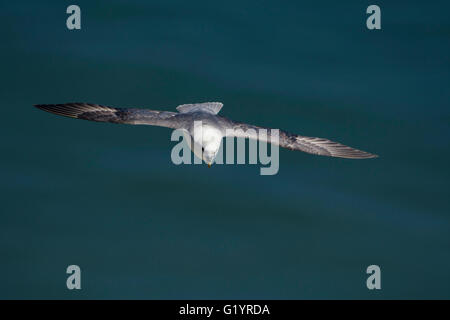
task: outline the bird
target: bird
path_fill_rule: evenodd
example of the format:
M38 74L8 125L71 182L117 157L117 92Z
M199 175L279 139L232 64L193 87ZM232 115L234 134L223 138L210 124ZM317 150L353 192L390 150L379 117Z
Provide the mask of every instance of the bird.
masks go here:
M223 106L222 102L208 102L178 105L177 112L152 110L141 108L119 108L87 103L77 103L49 104L39 104L33 105L38 109L58 115L73 118L101 122L122 124L159 126L174 129L182 129L191 150L210 167L214 161L219 151L222 139L229 136L259 140L271 143L275 143L284 148L301 151L311 154L332 157L354 159L366 159L379 157L377 155L363 151L323 138L304 136L287 132L279 129L279 139L272 141L270 128L261 127L241 122L234 121L218 115ZM194 134L195 128L195 123L201 123L202 129L201 136ZM259 129L264 129L268 132L265 137L258 135ZM201 148L201 154L197 154Z

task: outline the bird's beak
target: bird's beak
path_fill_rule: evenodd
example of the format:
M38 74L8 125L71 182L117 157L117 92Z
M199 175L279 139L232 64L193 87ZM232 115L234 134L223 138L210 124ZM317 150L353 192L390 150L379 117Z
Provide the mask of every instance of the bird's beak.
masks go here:
M208 163L208 168L211 168L211 163Z

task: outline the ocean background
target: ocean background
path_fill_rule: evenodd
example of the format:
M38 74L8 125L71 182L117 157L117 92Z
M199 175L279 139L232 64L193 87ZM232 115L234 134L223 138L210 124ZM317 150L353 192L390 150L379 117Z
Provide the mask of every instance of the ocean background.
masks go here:
M242 1L75 1L7 1L0 3L0 101L1 114L0 189L0 298L5 299L339 299L450 298L450 89L450 5L448 1ZM168 128L97 123L60 117L34 109L33 104L74 102L79 101L121 107L139 107L173 111L178 104L213 101L225 103L220 115L258 125L279 128L303 135L325 137L381 156L377 159L359 161L321 157L280 149L280 171L275 176L260 176L260 165L174 165L169 158L173 143ZM66 289L66 268L73 263L82 267L81 290ZM382 30L371 31L366 28L366 8L372 4L380 5ZM73 3L81 7L81 30L66 29L66 7ZM366 289L366 268L373 263L381 268L381 290Z

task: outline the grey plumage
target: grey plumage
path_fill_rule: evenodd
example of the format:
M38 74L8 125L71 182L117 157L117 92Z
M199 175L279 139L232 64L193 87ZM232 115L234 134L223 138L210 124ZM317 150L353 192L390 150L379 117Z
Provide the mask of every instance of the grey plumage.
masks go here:
M39 109L59 115L69 117L93 121L104 122L140 125L152 125L166 127L176 129L186 129L192 136L194 121L201 121L207 125L215 128L221 131L224 137L227 129L233 129L235 133L233 133L234 136L260 140L264 139L258 133L260 129L267 129L268 137L270 137L270 129L233 121L216 115L222 107L222 103L216 102L206 102L208 103L190 104L182 105L177 107L177 112L158 111L154 110L133 108L115 108L95 104L83 103L49 104L34 105ZM279 130L279 146L293 150L298 150L313 154L334 157L357 159L373 158L378 156L373 154L346 146L342 144L321 138L303 136ZM269 138L264 140L271 142Z
M359 159L374 158L378 156L364 151L363 151L323 138L303 136L291 133L279 129L279 146L292 150L297 150L312 154L325 156L355 159ZM235 136L253 139L257 139L261 140L261 136L257 137L255 134L261 129L267 129L267 142L270 142L271 133L270 128L264 128L246 124L244 123L233 122L233 130L237 133Z
M223 104L219 102L206 102L208 103L187 104L179 105L179 106L175 108L181 113L191 113L199 111L201 111L213 114L218 114L223 106Z
M118 123L140 125L152 125L173 128L178 128L177 124L171 119L179 113L174 112L160 111L146 109L130 108L114 108L95 104L83 103L66 103L64 104L43 104L35 105L35 107L48 112L63 116L80 119L101 122Z

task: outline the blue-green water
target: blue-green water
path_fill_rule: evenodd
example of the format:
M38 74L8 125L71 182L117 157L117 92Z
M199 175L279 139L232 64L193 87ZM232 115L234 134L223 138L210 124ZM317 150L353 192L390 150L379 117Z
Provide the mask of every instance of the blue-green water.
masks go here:
M364 1L215 1L76 1L82 11L82 30L70 32L66 27L68 1L35 1L3 2L0 6L0 81L1 131L0 298L289 298L450 298L449 108L450 94L450 25L448 1L376 1L382 12L382 31L368 31L365 25L367 5L374 4ZM170 130L156 127L115 125L62 118L34 109L32 104L83 101L121 107L142 107L171 110L180 104L213 100L226 104L220 113L230 118L307 135L328 138L381 155L377 160L357 161L319 157L280 149L280 172L274 176L260 176L256 165L176 166L170 161ZM82 268L82 291L66 289L66 266L76 264ZM381 266L381 291L366 289L366 267L372 264Z

